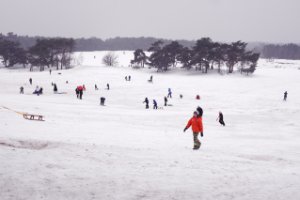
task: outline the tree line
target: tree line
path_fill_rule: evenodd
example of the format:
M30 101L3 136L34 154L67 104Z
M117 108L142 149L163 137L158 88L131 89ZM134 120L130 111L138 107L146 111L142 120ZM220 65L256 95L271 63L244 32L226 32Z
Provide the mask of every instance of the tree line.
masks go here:
M74 39L68 38L42 38L36 39L35 44L27 49L21 46L21 44L17 41L8 39L0 35L0 57L4 66L8 68L17 65L29 66L32 71L34 67L38 67L42 71L47 67L56 67L56 69L61 69L66 68L70 66L71 59L71 55L74 51L75 43Z
M190 47L186 47L182 45L177 41L173 41L167 44L160 40L153 43L148 51L152 53L148 57L142 49L135 50L134 54L134 58L130 63L134 66L144 67L146 64L157 69L159 71L166 71L173 67L176 67L179 63L182 68L189 70L193 68L193 69L202 71L204 73L208 73L209 70L217 69L220 74L222 65L225 65L228 69L228 73L233 73L235 67L239 67L241 73L252 73L255 71L260 54L255 52L246 50L247 43L240 41L234 42L230 44L224 43L214 42L209 38L202 38L197 40L194 46Z
M288 59L295 60L300 59L300 45L293 44L289 44L279 45L270 44L264 46L262 52L263 57L266 58L270 59L274 58L281 59Z

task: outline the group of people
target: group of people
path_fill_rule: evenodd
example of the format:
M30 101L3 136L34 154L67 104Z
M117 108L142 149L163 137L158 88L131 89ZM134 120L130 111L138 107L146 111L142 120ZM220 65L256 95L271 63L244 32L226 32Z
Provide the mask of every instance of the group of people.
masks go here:
M125 76L125 81L131 81L131 76L129 75L130 76Z
M168 95L164 97L164 106L168 106L168 98L172 98L172 92L170 88L168 90ZM146 107L145 105L145 109L149 109L149 100L147 96L143 102L144 104L145 102ZM153 100L153 109L158 109L158 105L156 100L154 98Z

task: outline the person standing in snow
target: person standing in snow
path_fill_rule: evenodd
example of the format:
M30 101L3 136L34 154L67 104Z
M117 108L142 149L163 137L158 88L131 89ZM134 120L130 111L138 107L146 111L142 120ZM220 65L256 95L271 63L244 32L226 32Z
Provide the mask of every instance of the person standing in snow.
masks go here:
M110 86L108 82L107 85L107 90L110 90Z
M284 93L284 101L288 100L287 99L287 96L288 94L286 90Z
M125 81L128 81L128 79L126 75L125 77Z
M32 85L32 78L30 78L29 81L30 85Z
M58 91L57 85L55 84L53 84L53 89L54 93L57 93Z
M77 86L75 90L76 94L78 100L79 97L79 91Z
M82 99L83 93L83 85L82 87L81 85L77 87L76 90L77 98Z
M146 109L149 109L149 101L147 97L146 97L143 103L147 104L146 105Z
M167 97L170 98L172 98L172 93L171 88L168 88L168 93Z
M198 117L202 117L203 115L203 110L199 105L196 109L197 113L198 113Z
M168 100L168 98L166 97L164 97L164 106L167 106Z
M147 81L150 83L154 82L153 81L153 76L151 75L149 80Z
M219 111L219 115L217 119L217 122L218 120L220 124L224 126L225 126L225 123L223 119L223 115L221 111Z
M97 84L95 84L95 90L98 90Z
M202 117L199 117L197 111L194 111L193 116L188 122L186 126L183 131L186 132L187 129L192 126L192 130L193 134L194 145L193 149L196 150L200 149L201 143L198 138L199 133L201 133L201 137L203 137L203 130Z
M22 85L20 88L20 94L24 94L24 87Z
M49 72L51 76L52 71L51 68L49 71Z
M158 109L157 103L155 99L153 101L153 109Z
M131 76L129 75L128 77L128 81L131 81Z

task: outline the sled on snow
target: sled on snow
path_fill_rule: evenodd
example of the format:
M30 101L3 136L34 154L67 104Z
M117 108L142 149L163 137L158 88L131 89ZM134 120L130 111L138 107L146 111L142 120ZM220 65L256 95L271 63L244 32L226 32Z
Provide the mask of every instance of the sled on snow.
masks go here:
M24 113L23 114L24 119L30 120L41 121L45 121L44 118L44 117L45 116L32 114Z

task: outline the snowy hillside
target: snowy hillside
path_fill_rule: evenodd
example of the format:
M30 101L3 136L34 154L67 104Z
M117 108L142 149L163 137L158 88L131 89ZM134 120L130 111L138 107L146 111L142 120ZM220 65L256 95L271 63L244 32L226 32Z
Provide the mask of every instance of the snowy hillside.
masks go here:
M271 200L300 199L300 170L300 61L276 60L272 62L261 60L256 72L252 76L211 74L205 75L178 71L163 73L157 73L151 69L132 70L128 65L133 56L132 52L117 52L119 59L119 67L104 67L101 61L105 52L76 53L77 61L83 65L69 70L48 72L30 72L23 70L9 70L0 68L0 147L0 200L31 199L63 200L114 199L118 200L147 199L186 199L225 200L229 199L244 200ZM199 151L192 151L192 130L183 133L183 129L195 109L199 104L204 110L204 137L200 138L202 145ZM45 122L25 120L19 112L24 112L45 115ZM146 96L151 102L154 98L163 109L153 110L146 110L143 102ZM83 96L83 100L77 100L75 93L75 87L84 83L87 89ZM168 101L173 106L163 107L163 99L167 94L168 88L172 88L174 97ZM219 111L223 111L226 127L220 126L216 120ZM44 87L44 94L39 96L31 94L37 85ZM57 84L59 91L67 94L53 94L52 82ZM99 97L106 97L106 106L99 106ZM283 92L288 91L287 101L283 103ZM125 75L131 75L133 81L125 82ZM20 86L24 86L25 94L19 94ZM154 84L146 82L153 74ZM30 76L33 80L33 86L28 83ZM99 88L98 92L93 89L96 83ZM194 99L197 94L201 96L200 100ZM107 82L111 90L105 90ZM183 98L178 98L181 93Z

